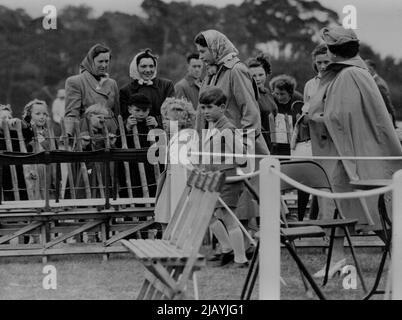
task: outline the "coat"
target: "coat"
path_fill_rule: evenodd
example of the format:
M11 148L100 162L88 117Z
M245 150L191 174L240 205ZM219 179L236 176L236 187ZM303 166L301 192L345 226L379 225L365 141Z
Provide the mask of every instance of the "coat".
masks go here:
M188 75L175 84L174 88L175 92L175 96L178 98L184 98L191 102L193 106L194 110L196 110L198 105L198 102L200 87L196 82L191 76Z
M202 148L203 152L210 152L226 154L237 153L243 153L244 151L241 136L236 135L236 127L230 122L226 116L223 116L215 122L213 128L209 129L207 135L202 142ZM231 175L235 175L237 171L232 169L235 169L241 161L236 162L236 159L232 159L231 163L225 163L225 160L229 157L211 155L209 158L209 164L205 164L201 163L201 167L207 171L224 171L229 170ZM240 147L240 150L234 150L234 147ZM236 144L235 139L240 139ZM227 135L233 135L230 137Z
M65 117L70 117L80 119L87 108L92 105L98 103L104 104L110 111L112 117L119 115L120 113L119 93L116 81L110 78L108 78L101 80L101 84L87 71L85 71L80 74L72 76L67 79L65 83L66 95L66 106ZM66 121L66 133L73 133L73 125L69 126Z
M151 85L140 85L137 80L133 80L125 85L120 89L120 98L121 114L124 120L128 118L129 114L128 108L130 96L139 93L144 94L151 102L152 106L149 115L156 118L160 126L162 126L161 115L160 111L162 104L167 97L174 97L175 95L174 86L172 81L166 79L160 78L155 78L152 80L153 84Z
M245 130L255 130L255 154L264 155L270 154L267 145L261 133L261 119L259 107L255 95L252 83L251 77L246 66L236 57L231 60L223 64L212 78L208 78L204 83L200 91L201 92L209 86L216 86L223 90L228 99L226 105L225 115L237 128ZM196 127L201 137L201 130L206 128L206 124L199 109L197 113Z
M308 115L313 155L322 156L402 156L402 148L378 88L361 58L359 56L342 62L330 64L322 76L317 93L310 101L310 107ZM395 171L402 168L402 161L370 160L321 160L320 162L326 171L333 186L335 192L345 192L354 190L349 184L350 180L367 179L389 179ZM339 200L338 206L345 217L358 219L358 226L363 229L381 229L377 209L377 196L364 199Z

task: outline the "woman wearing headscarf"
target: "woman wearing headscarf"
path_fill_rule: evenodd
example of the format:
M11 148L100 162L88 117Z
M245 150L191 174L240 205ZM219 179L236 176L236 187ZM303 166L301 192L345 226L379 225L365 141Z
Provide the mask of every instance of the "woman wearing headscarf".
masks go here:
M253 81L246 65L242 63L238 57L238 51L230 40L223 34L215 30L207 30L199 33L195 38L194 42L200 55L200 59L206 64L209 71L202 88L200 90L200 95L209 86L215 86L221 89L227 98L225 115L237 128L246 131L253 132L254 136L253 141L249 141L246 150L248 154L267 155L270 153L261 131L261 120L260 111L257 100L258 96L257 88L253 87ZM252 197L248 190L245 190L241 196L235 213L240 220L247 221L252 220L259 215L258 205ZM206 123L201 114L200 110L197 110L196 128L200 136L203 129L207 129ZM259 185L257 176L250 181L256 191L258 192ZM255 169L258 170L259 166L259 160L255 160Z
M328 65L322 75L317 93L310 99L310 105L307 115L310 128L313 156L357 157L374 156L380 157L395 156L402 156L402 148L395 131L380 92L359 53L359 41L353 30L338 26L321 30L321 35L328 48L328 54L332 63ZM402 161L376 160L321 160L321 164L327 173L335 192L346 192L354 190L349 181L364 179L390 179L395 171L402 168ZM346 199L337 201L340 211L345 218L353 218L358 220L357 229L380 231L381 227L377 210L377 197ZM336 273L346 263L346 259L341 259L343 255L343 236L341 235L335 239L333 261L339 261L331 266L330 275ZM323 276L325 270L321 270L315 276Z
M129 68L129 73L131 81L122 87L120 91L120 98L121 112L123 119L127 119L129 115L128 111L129 101L131 96L137 93L140 93L144 95L151 101L152 107L149 115L156 118L159 125L162 126L161 115L160 109L162 104L167 97L175 97L174 85L172 81L163 78L157 77L157 57L153 55L150 49L147 49L139 53L133 58Z
M90 106L99 103L106 106L110 113L110 117L107 122L110 131L114 131L117 127L114 118L120 114L119 97L119 93L116 81L110 78L108 73L111 56L111 50L105 46L100 44L96 44L91 48L86 56L80 64L80 74L69 77L66 81L65 86L66 93L65 118L70 120L81 119L86 109ZM72 134L73 130L73 121L65 121L66 133Z
M252 79L246 66L240 60L237 56L238 51L229 39L223 34L215 30L208 30L199 33L194 40L201 59L208 65L216 65L216 72L208 74L203 86L216 86L223 90L224 94L228 97L227 106L225 114L229 119L237 128L247 130L255 130L255 154L269 154L269 150L261 133L261 119L258 105L256 98L258 95L253 87ZM202 117L200 112L197 112L197 121L196 125L198 131L205 129L206 123ZM212 67L208 70L214 70ZM204 90L202 87L200 93Z

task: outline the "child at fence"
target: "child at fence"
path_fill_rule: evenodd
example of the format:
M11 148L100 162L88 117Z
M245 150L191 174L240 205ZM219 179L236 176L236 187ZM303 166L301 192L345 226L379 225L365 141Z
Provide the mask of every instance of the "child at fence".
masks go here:
M51 149L51 144L49 130L47 126L47 122L49 118L49 112L48 107L45 101L35 99L31 101L24 107L22 125L22 129L27 151L36 153L46 151ZM46 165L42 164L36 164L34 165L29 165L29 174L27 169L26 172L26 179L27 187L39 188L40 192L35 192L38 190L34 190L34 195L35 199L45 199L46 177ZM54 143L56 144L56 139L54 139Z
M226 177L235 176L239 165L237 159L229 158L229 162L226 154L243 153L243 145L241 135L236 135L236 128L224 114L225 111L227 98L221 89L217 87L209 87L200 95L199 102L199 107L205 118L208 123L208 130L202 139L202 152L219 152L225 156L213 155L208 158L204 157L201 167L209 171L225 171ZM248 261L245 252L245 246L243 234L238 221L232 215L220 202L217 202L214 215L210 225L211 230L218 240L221 246L221 255L219 255L222 266L232 261L234 254L234 266L238 268L243 268L248 266ZM234 213L243 189L243 181L232 183L226 183L221 191L220 197Z
M83 118L80 122L80 133L79 138L82 151L94 151L103 149L109 146L112 148L114 147L117 139L115 127L108 126L107 129L110 130L107 136L105 128L110 118L110 113L106 106L102 104L93 104L86 109ZM92 196L97 197L102 195L103 189L101 190L100 186L105 184L104 165L103 163L99 163L87 162L86 164L91 190L95 190ZM84 188L88 188L85 183L81 178L78 188L77 196L80 198L86 198ZM97 193L95 188L99 188ZM97 170L101 173L95 171Z
M158 123L155 117L149 115L152 107L152 103L147 96L138 93L131 96L128 101L128 109L129 115L127 119L125 119L125 131L128 148L146 148L150 147L152 142L148 140L150 130L158 128ZM154 166L148 162L144 163L145 176L146 180L146 185L142 186L140 175L139 167L137 162L131 162L129 168L133 197L145 197L142 187L146 187L150 197L155 197L156 191L156 179ZM120 195L123 197L127 197L126 174L125 170L120 163L121 168L119 171L119 181L121 189Z
M19 152L20 150L17 132L15 131L16 127L16 123L20 120L12 117L12 109L10 105L0 105L0 151L8 151L7 144L9 144L14 152ZM12 177L12 173L13 169L9 166L3 166L2 177L2 200L8 201L17 200L13 188L15 187L14 182ZM20 200L24 200L28 199L26 188L24 181L24 177L23 170L21 165L17 165L15 168L16 176L17 180L16 184L17 188L18 196ZM6 124L2 122L7 122L8 126L10 130L10 141L7 140L4 134L3 127Z

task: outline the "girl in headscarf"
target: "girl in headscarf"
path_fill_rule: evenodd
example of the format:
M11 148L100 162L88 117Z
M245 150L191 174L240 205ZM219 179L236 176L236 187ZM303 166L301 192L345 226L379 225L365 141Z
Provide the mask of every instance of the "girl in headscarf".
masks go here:
M107 123L110 132L115 132L117 127L114 117L120 114L119 97L119 93L116 81L110 78L108 73L111 56L111 50L102 44L97 44L91 48L86 56L80 64L80 73L67 79L65 85L66 95L65 118L72 120L81 118L88 107L98 103L103 104L109 111L109 116ZM73 121L65 121L66 131L67 134L72 134L73 130Z
M175 95L173 81L166 79L157 77L157 57L153 55L150 49L146 49L135 56L130 65L129 70L131 81L122 87L120 91L120 98L121 112L123 119L127 119L129 115L128 109L130 97L137 93L140 93L146 96L151 102L152 106L149 115L156 118L160 127L162 124L160 107L167 97L174 97Z

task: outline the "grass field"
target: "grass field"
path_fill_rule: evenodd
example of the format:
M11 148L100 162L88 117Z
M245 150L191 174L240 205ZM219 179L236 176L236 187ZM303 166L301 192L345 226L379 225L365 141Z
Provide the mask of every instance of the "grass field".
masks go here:
M54 265L57 270L57 290L43 290L42 281L45 276L42 272L44 266L39 258L1 258L0 263L0 299L79 299L103 299L107 300L122 299L135 299L141 285L143 278L142 266L129 255L125 254L114 254L109 261L103 261L100 255L52 257L48 264ZM239 299L242 287L248 269L235 269L231 266L223 267L217 267L208 262L208 266L198 273L198 278L200 299L214 300L219 299L226 300ZM281 264L281 274L287 285L281 287L281 299L303 300L307 298L302 282L295 264L286 251L282 249ZM380 248L357 249L357 250L368 287L373 284L380 257ZM345 290L342 286L342 278L331 279L323 291L328 299L349 300L359 299L364 295L359 282L356 290ZM311 272L317 271L324 264L325 256L322 249L300 249L299 254ZM251 298L258 299L258 282ZM189 298L192 298L192 288L190 285L190 294ZM384 297L380 295L372 299L380 299ZM348 262L353 261L348 256Z

